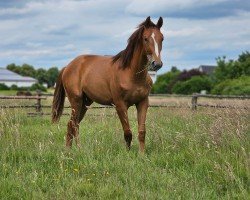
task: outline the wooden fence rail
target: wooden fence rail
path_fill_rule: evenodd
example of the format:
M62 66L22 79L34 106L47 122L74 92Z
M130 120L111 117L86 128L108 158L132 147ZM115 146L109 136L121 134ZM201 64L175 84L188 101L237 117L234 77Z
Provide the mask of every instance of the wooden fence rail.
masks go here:
M246 109L250 109L249 107L240 107L226 106L216 105L202 104L198 104L198 98L204 97L205 98L222 99L239 99L241 100L250 99L250 96L248 95L244 96L228 95L207 95L194 93L192 96L191 103L192 107L191 105L192 110L196 110L198 106L208 107L221 108L233 108Z
M158 97L177 97L175 98L182 97L186 97L191 99L191 108L188 104L186 105L165 105L167 104L161 105L150 105L150 107L157 108L190 108L193 110L197 110L197 107L204 107L219 108L240 109L250 109L250 107L243 106L239 107L240 106L237 107L229 105L214 105L204 104L198 103L198 99L201 98L223 99L242 99L240 100L250 99L250 96L244 96L212 95L197 94L189 95L170 95L166 94L152 95L152 94L149 96ZM51 108L51 105L42 105L42 100L46 100L48 96L53 96L50 94L46 94L45 96L39 91L36 92L38 93L34 96L0 96L0 99L8 100L12 99L13 100L36 100L36 103L32 105L0 105L0 108L25 108L23 109L30 108L35 108L36 112L34 113L27 113L30 115L48 115L51 113L43 113L42 108ZM94 109L109 108L113 108L113 106L106 106L100 105L102 106L90 106L87 108ZM71 108L70 106L66 106L63 108Z
M0 96L0 99L10 99L14 100L17 99L22 100L20 99L27 100L38 100L39 98L39 100L43 99L47 99L47 97L41 96Z
M22 105L18 106L14 105L16 106L11 105L5 106L7 105L1 105L0 108L30 108L34 107L36 110L36 112L41 112L42 106L41 102L42 98L44 100L48 98L43 96L42 95L42 94L40 90L37 90L37 92L36 96L0 96L0 99L17 100L35 100L37 101L35 105Z

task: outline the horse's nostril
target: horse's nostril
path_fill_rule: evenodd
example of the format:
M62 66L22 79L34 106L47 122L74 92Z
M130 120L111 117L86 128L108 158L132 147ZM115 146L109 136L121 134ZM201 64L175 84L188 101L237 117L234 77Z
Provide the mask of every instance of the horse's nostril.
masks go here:
M161 62L153 61L151 63L151 70L156 71L160 69L162 67L163 63L160 61Z
M163 63L161 62L156 62L153 64L157 67L162 67Z

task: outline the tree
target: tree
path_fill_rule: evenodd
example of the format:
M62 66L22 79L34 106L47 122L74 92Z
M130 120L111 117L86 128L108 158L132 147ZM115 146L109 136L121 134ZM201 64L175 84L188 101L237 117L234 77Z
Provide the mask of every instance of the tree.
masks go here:
M245 52L241 52L243 53L239 55L238 60L239 62L243 63L247 61L250 57L250 52L246 51Z
M34 83L36 84L33 84L30 88L31 91L40 90L46 92L46 88L42 85L38 83Z
M224 81L221 82L214 87L211 92L213 94L231 95L250 95L250 76L241 76L240 78L234 79L228 79Z
M15 65L17 64L12 63L8 65L5 67L9 70L19 74L20 72L20 66Z
M24 64L21 66L15 65L17 64L12 63L12 64L7 65L6 69L7 67L7 69L16 73L23 76L27 76L35 78L36 72L36 71L33 66L28 64Z
M152 93L171 93L171 88L168 87L173 80L175 80L175 78L179 75L180 71L176 68L172 67L171 71L164 74L158 76L156 81L154 85L153 84Z
M177 67L176 66L172 66L171 68L171 72L175 73L175 72L179 71Z
M189 70L184 70L177 76L176 81L185 81L192 78L194 76L198 76L205 75L205 74L201 72L197 69L193 69Z
M217 66L214 73L215 81L216 84L228 79L234 79L238 78L242 76L250 76L250 53L247 51L239 55L238 60L235 61L233 60L226 61L226 57L218 57L217 60Z
M59 71L57 67L53 67L49 69L46 74L48 79L47 84L48 82L48 87L52 87L54 86L56 81L59 74Z
M200 93L201 89L202 90L210 91L211 89L211 80L206 76L193 76L192 78L186 81L180 81L176 83L173 87L172 92L176 94L185 94Z
M240 56L239 54L238 62L239 62L241 66L240 65L241 71L241 75L248 76L250 76L250 54L247 50L246 52L243 52Z
M37 68L36 74L36 78L40 84L47 83L48 83L47 71L45 69L41 68L39 68L38 70Z
M26 64L24 64L21 66L20 73L22 76L27 76L31 77L36 78L36 71L32 65Z
M3 83L0 83L0 90L9 90L9 87Z
M57 78L59 74L59 71L57 67L51 67L50 69L46 70L42 68L40 68L36 70L33 66L28 64L24 64L21 66L16 65L13 63L8 65L7 64L7 69L8 69L23 76L27 76L32 77L38 80L39 83L42 84L47 83L48 87L50 87L54 86Z

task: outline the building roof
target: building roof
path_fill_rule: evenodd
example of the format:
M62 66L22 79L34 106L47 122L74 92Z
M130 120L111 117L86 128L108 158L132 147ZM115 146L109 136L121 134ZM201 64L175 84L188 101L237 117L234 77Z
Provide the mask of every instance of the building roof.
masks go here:
M214 71L216 67L217 66L207 65L200 65L199 67L199 71L203 72L207 74L212 74Z
M0 68L0 81L11 82L37 82L37 80L33 78L24 76L22 76L9 70L5 68Z

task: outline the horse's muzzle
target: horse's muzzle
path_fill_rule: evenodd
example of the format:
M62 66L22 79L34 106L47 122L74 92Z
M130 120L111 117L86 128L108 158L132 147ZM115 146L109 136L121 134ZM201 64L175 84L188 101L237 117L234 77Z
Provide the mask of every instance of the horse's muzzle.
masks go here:
M154 71L158 71L163 65L164 64L160 61L161 62L153 61L151 64L151 70Z

